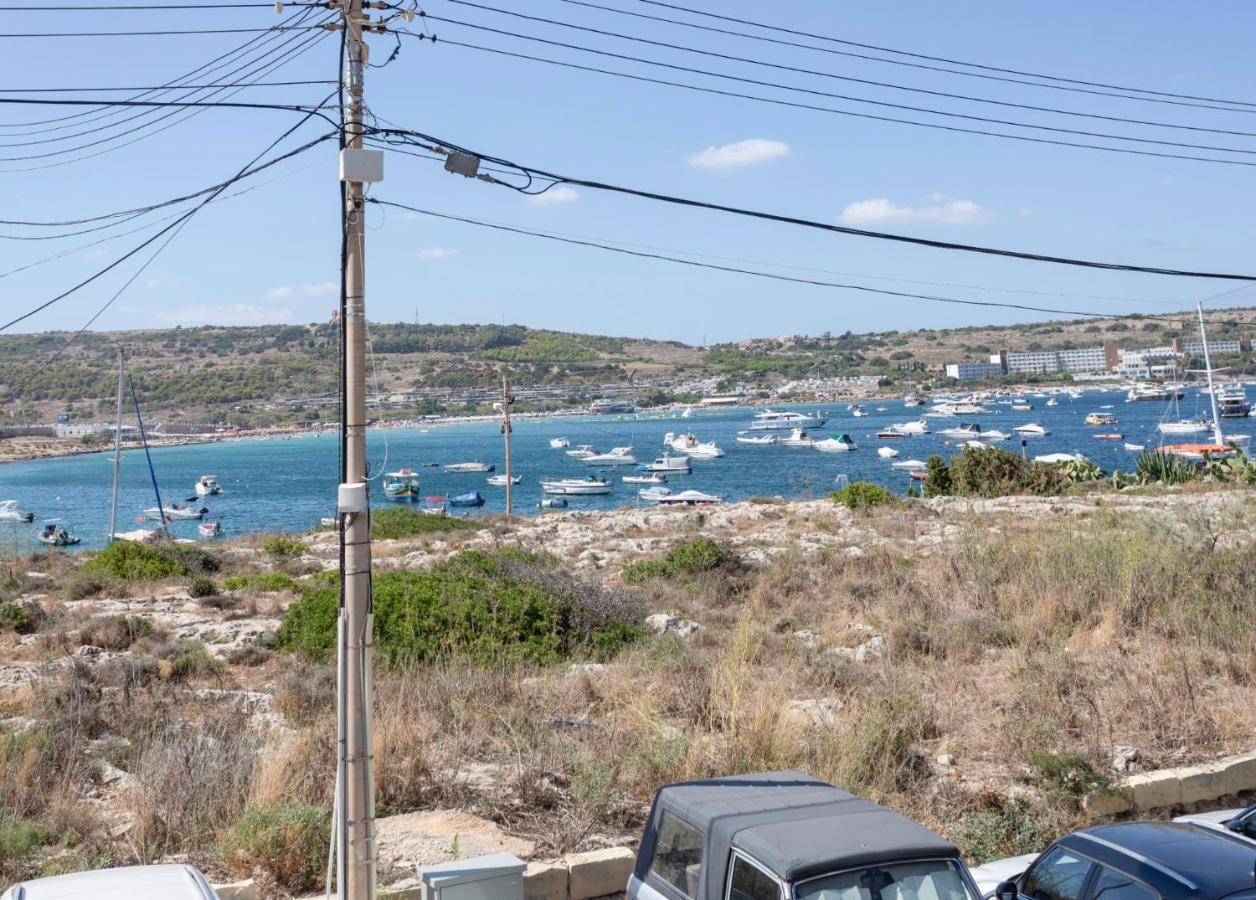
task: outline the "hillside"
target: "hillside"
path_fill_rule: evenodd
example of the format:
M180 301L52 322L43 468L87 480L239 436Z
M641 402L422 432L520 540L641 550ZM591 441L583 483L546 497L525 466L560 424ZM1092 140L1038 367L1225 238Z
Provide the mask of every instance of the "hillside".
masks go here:
M1000 349L1026 350L1089 346L1113 339L1122 347L1152 346L1195 333L1191 312L1176 319L1134 316L1113 320L1075 320L1018 325L754 339L702 349L675 342L579 334L506 325L372 324L371 389L381 413L395 415L480 409L505 368L515 386L540 388L526 403L534 409L581 404L614 387L645 403L688 398L689 392L766 387L796 379L873 374L893 382L929 382L947 362L984 356ZM67 332L0 336L0 397L11 415L27 422L46 421L65 412L82 421L109 414L114 400L116 348L126 349L144 405L154 416L187 421L229 421L235 424L263 424L333 416L338 375L338 325L325 324L242 327L202 327L85 334L58 356L70 336ZM1211 333L1219 339L1256 332L1256 307L1215 314Z

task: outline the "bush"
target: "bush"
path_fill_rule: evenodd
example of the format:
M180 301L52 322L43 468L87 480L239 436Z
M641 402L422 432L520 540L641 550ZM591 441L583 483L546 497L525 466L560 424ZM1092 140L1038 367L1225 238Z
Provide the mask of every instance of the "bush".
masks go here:
M120 651L130 648L136 641L153 633L154 629L152 622L149 618L123 615L98 616L85 623L79 631L79 640L81 644L101 647L107 650Z
M1042 495L1059 495L1070 481L1068 473L1055 466L1029 461L1015 453L994 447L973 449L966 447L945 464L938 455L929 458L924 488L926 496L962 496L995 497L1019 494Z
M484 527L483 523L457 517L430 515L408 508L396 507L383 509L373 512L371 518L371 536L375 539L396 539L431 533L444 533L462 530L477 530Z
M330 813L326 810L310 806L250 807L222 838L219 849L225 865L237 876L246 877L260 869L268 873L289 892L297 893L313 889L321 885L330 834Z
M23 603L9 601L0 604L0 630L8 630L21 634L30 634L36 632L46 617L44 610L38 603L32 601Z
M1138 458L1136 471L1139 479L1143 484L1154 483L1169 485L1183 484L1195 479L1197 475L1196 469L1186 461L1176 455L1154 451L1147 451Z
M595 584L581 582L518 551L483 552L466 550L426 571L378 572L374 577L375 649L387 665L442 658L463 654L485 663L519 658L543 664L576 656L609 657L639 636L643 611L630 598ZM301 652L317 660L328 658L334 650L340 586L335 574L317 576L300 587L300 598L288 608L275 638L278 648Z
M201 575L216 572L219 566L215 557L203 550L185 545L169 544L148 545L130 541L117 541L109 545L86 564L83 571L86 576L98 576L125 581L151 581L174 577Z
M211 578L203 577L194 577L189 584L189 595L193 598L206 598L218 595L218 587Z
M275 572L255 573L227 577L223 582L223 587L227 590L250 590L266 592L275 592L288 590L297 591L298 583L290 576L284 573Z
M265 554L277 560L289 559L303 554L306 546L298 539L285 535L273 535L265 538L262 544L262 549Z
M82 600L97 595L103 588L103 583L97 579L91 578L76 578L67 584L65 595L67 600L72 602Z
M1085 758L1073 753L1052 753L1030 752L1028 756L1029 765L1038 772L1045 783L1066 805L1073 809L1080 809L1083 798L1092 791L1109 789L1113 785L1106 775L1097 771Z
M737 559L725 546L708 538L703 537L676 545L661 558L652 560L638 560L625 566L622 573L623 581L628 584L637 584L654 577L675 578L698 574L733 564Z
M975 864L982 864L993 859L1039 852L1051 843L1057 832L1043 812L1022 798L1010 799L993 791L985 790L977 796L976 808L968 810L959 817L955 841L965 858Z
M0 860L12 860L28 855L50 841L53 836L35 823L25 819L4 817L0 819Z
M894 502L895 498L886 488L878 484L862 481L858 481L849 484L839 491L832 493L831 497L836 502L840 503L853 510L862 510Z
M932 713L917 692L901 688L885 688L876 691L867 699L854 724L842 741L838 762L839 783L852 791L878 790L892 792L903 789L920 774L925 765L915 748L916 741L925 738L932 725Z

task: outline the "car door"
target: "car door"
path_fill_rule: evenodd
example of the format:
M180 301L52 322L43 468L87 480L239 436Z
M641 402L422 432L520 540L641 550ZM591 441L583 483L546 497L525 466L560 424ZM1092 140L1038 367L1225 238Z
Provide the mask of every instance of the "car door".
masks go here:
M784 900L785 894L784 885L762 867L740 852L734 851L731 858L725 900Z
M1018 889L1021 896L1027 900L1083 900L1094 863L1087 859L1061 846L1057 845L1044 853L1020 879Z
M659 818L653 853L648 872L643 880L638 880L635 875L629 880L628 900L696 900L698 883L703 861L703 835L700 830L669 809L664 809Z
M1160 894L1149 886L1125 874L1099 864L1092 884L1088 900L1161 900Z

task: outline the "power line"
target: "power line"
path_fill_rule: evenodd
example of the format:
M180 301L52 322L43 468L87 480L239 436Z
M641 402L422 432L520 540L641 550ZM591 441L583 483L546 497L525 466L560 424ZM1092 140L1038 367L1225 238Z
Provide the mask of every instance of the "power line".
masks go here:
M664 194L602 182L562 175L474 151L420 132L380 129L377 131L399 137L414 137L438 146L450 148L491 163L550 180L555 184L567 184L647 199L674 205L711 210L751 218L809 228L832 233L871 238L947 250L968 252L1086 268L1181 277L1193 277L1256 282L1256 275L1195 271L1105 262L1011 250L889 233L832 224L782 214L772 213Z
M465 0L448 0L450 3L533 22L559 26L587 33L730 61L823 78L938 97L1032 111L1086 118L1119 123L1243 137L1256 137L1256 132L1250 132L1145 120L993 99L843 75L688 46L516 12ZM1250 152L1254 151L1194 145L1179 145L1228 152ZM428 16L436 20L477 27L436 16ZM985 120L1030 127L1038 127L996 120ZM1135 139L1111 135L1098 135L1118 139Z
M1232 100L1154 90L1012 69L901 50L894 48L853 41L694 9L659 0L637 0L642 3L700 16L828 42L937 62L970 67L985 71L996 72L1070 84L1147 94L1159 97L1228 104L1237 106L1256 107L1256 102Z
M1251 166L1256 164L1251 162L1136 149L1129 147L1117 147L999 132L854 111L715 88L702 86L563 61L535 55L441 38L441 44L550 65L702 93L816 112L958 133L990 137L1051 146L1059 146L1148 157L1201 162L1235 166ZM398 32L421 40L423 37L405 30Z
M169 85L163 86L137 87L116 86L106 87L19 88L0 88L0 93L9 94L60 93L83 93L125 91L155 92L169 89ZM335 80L297 80L291 81L257 82L239 82L181 85L178 87L198 90L215 88L256 87L322 86L335 84Z
M443 17L428 15L430 19L495 34L640 64L746 84L869 105L884 108L914 112L988 124L1002 125L1052 133L1131 142L1142 144L1243 154L1256 154L1256 151L1139 137L1028 123L865 98L806 88L643 58L504 30ZM1176 156L1183 159L1194 159L1225 164L1254 165L1235 161ZM815 109L846 113L825 107L814 107ZM994 133L978 132L984 134L1008 137ZM1057 142L1075 146L1095 146Z
M275 26L268 28L230 28L208 29L175 30L66 32L42 32L0 33L0 38L16 39L23 38L85 38L171 36L188 36L192 35L262 33L293 30L315 30L323 26Z
M274 10L276 3L272 2L230 3L157 4L153 5L74 5L5 7L4 12L22 11L27 12L96 11L126 11L130 10L145 11L224 9L240 9L263 8ZM282 5L294 7L327 7L327 2L292 2L285 0Z

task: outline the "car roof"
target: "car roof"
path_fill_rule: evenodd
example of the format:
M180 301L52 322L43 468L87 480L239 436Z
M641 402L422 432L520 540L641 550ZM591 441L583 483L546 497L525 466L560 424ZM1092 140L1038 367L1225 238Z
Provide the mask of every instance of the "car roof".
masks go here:
M1101 826L1076 832L1061 839L1059 843L1135 877L1158 889L1165 896L1193 895L1207 897L1220 897L1256 889L1256 855L1250 842L1231 837L1219 831L1189 823L1167 822L1134 822Z
M716 900L723 895L728 847L742 851L786 883L847 868L896 860L947 857L959 858L958 850L944 839L899 814L799 772L787 771L736 776L664 786L657 794L651 820L657 826L659 811L666 808L704 833L706 845L698 892L700 900ZM643 847L646 869L654 848Z
M189 865L167 864L93 870L21 882L12 886L3 896L3 900L126 900L212 900L215 895L199 871Z

